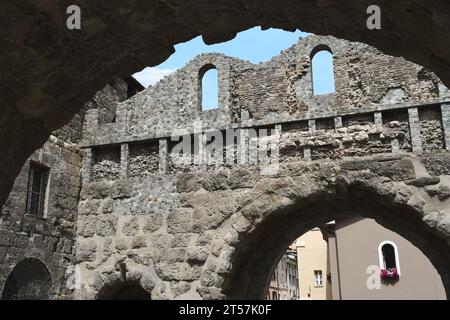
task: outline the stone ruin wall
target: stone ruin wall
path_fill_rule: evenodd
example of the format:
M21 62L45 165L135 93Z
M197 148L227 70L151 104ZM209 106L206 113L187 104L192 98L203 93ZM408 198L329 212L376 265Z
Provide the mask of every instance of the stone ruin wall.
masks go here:
M161 134L169 129L192 129L194 121L203 121L205 126L214 127L243 123L247 121L278 122L291 121L295 119L311 119L327 117L348 113L363 113L367 110L373 111L381 106L402 103L425 102L438 101L450 93L434 74L424 68L400 58L387 56L367 45L340 40L331 37L311 36L301 40L295 45L270 61L256 65L248 62L218 54L203 54L187 64L187 66L168 76L155 85L117 107L117 126L98 126L95 118L90 124L92 134L86 136L87 140L97 137L91 144L106 144L108 141L102 133L115 133L114 136L144 138ZM322 48L327 48L333 52L336 93L313 97L311 75L311 54ZM202 112L200 105L200 69L212 65L217 68L219 80L219 109Z
M421 67L399 58L385 56L375 49L364 44L348 42L331 37L309 36L270 61L258 65L219 54L203 54L192 61L185 67L141 93L119 105L115 123L102 124L96 110L87 114L86 132L83 142L85 146L105 145L91 154L94 168L92 172L93 177L116 179L130 166L143 165L143 170L132 169L132 176L154 174L159 172L157 162L161 152L171 152L173 142L168 141L168 151L159 150L159 139L177 135L192 134L199 121L204 128L214 128L220 130L242 127L267 127L274 130L276 124L282 124L281 160L299 156L306 160L315 160L353 156L363 156L380 153L443 150L445 146L443 115L440 106L450 94L434 74ZM313 97L310 58L319 48L333 51L336 93ZM218 69L219 109L201 112L201 69L213 65ZM167 165L170 173L181 172L195 172L198 168L181 165L179 169L170 156ZM129 142L125 157L131 157L125 168L120 168L122 146L118 142Z
M449 146L448 130L450 118L449 106L443 102L448 91L433 74L420 67L398 58L387 57L370 47L331 38L314 36L305 39L269 62L258 65L221 55L209 54L200 56L179 71L138 95L116 106L116 102L126 99L120 83L106 88L87 103L69 125L54 133L54 137L29 159L51 167L49 202L46 219L23 216L29 163L25 165L2 212L0 223L0 289L15 265L25 257L34 257L44 262L50 272L54 285L52 289L53 297L70 298L72 293L66 286L66 267L76 262L83 272L83 287L78 297L92 297L109 285L119 281L117 267L120 261L126 261L129 268L128 279L139 282L152 293L153 298L216 298L221 296L222 275L228 271L236 235L229 225L245 229L245 219L235 214L236 204L256 184L259 168L252 166L215 166L200 176L197 167L189 165L179 167L172 162L170 154L173 144L169 138L173 129L187 129L191 135L194 120L201 120L206 126L222 129L240 127L264 127L281 132L280 157L282 165L300 161L340 159L349 157L406 152L441 152ZM319 44L325 44L333 51L336 80L336 94L312 97L309 53ZM198 71L207 64L214 64L218 68L220 109L202 112L200 108ZM444 154L428 162L427 170L440 175L448 173L448 160ZM428 186L427 194L445 202L448 197L445 184ZM386 75L374 82L372 77L376 72ZM238 148L234 145L224 145L224 150ZM75 257L74 244L79 248ZM84 123L84 137L80 132Z
M220 55L210 54L199 56L182 69L117 107L116 123L100 125L97 111L89 112L86 118L86 132L82 145L86 154L83 165L83 185L79 207L77 246L77 262L83 278L83 285L78 292L79 297L92 298L124 281L139 283L156 299L191 298L223 298L224 275L231 269L231 257L238 242L238 234L252 228L248 223L274 206L269 203L256 207L244 218L240 209L247 204L246 197L254 192L261 175L259 166L224 166L204 171L192 165L178 167L171 162L173 142L169 140L175 129L186 129L179 134L194 135L195 121L202 121L205 128L268 128L281 135L280 158L283 168L314 166L320 171L320 166L340 165L345 158L347 169L354 167L353 157L373 157L378 154L389 159L394 168L401 168L408 153L425 153L425 163L443 163L437 176L444 175L449 165L446 150L450 145L450 110L448 91L431 72L400 58L386 57L373 48L328 37L313 36L303 40L269 62L257 65ZM310 52L319 45L327 45L334 54L336 89L335 94L313 97L311 91ZM201 112L199 98L199 69L211 63L218 68L220 109ZM364 169L376 174L385 169L392 180L395 174L385 160L375 161ZM439 188L450 192L444 178L437 178L428 199L420 203L430 202ZM310 175L304 187L322 183L318 175ZM409 172L397 180L414 179L416 175ZM427 170L434 176L433 164ZM412 204L416 206L417 198L413 196ZM121 269L125 264L126 276ZM238 147L227 145L224 149ZM274 191L278 182L274 179Z

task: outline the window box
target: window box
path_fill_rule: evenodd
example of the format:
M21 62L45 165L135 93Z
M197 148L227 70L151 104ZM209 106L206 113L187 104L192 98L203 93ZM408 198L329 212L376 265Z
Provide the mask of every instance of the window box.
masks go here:
M382 281L386 283L388 283L397 282L399 279L399 274L396 268L391 268L387 269L381 269L380 276Z

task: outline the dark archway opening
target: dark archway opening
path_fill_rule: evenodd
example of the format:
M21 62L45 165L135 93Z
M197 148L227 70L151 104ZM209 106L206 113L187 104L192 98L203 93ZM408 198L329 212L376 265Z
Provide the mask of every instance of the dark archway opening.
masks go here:
M2 295L2 299L9 300L47 300L51 298L50 290L51 288L51 278L48 270L42 262L36 259L28 258L18 263L9 276L5 284Z
M122 284L106 288L98 295L98 300L151 300L151 295L141 286L137 283L124 283Z
M279 260L285 252L286 248L296 240L299 236L320 225L324 225L333 219L345 219L357 217L371 218L384 227L395 232L410 242L426 255L440 275L448 298L450 291L450 281L448 271L450 267L450 258L447 243L421 221L420 216L409 208L393 202L379 195L355 189L351 194L338 196L321 192L306 201L302 201L282 211L273 212L268 216L248 235L244 238L236 249L233 256L233 268L225 279L223 289L227 299L265 299L270 281Z

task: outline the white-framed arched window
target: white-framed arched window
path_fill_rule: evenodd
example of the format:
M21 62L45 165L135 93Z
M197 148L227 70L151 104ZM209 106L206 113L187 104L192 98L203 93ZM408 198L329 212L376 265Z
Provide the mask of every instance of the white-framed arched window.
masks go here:
M401 275L400 263L399 258L398 247L394 242L390 241L384 241L380 243L378 248L379 262L380 269L387 269L396 268L398 275Z

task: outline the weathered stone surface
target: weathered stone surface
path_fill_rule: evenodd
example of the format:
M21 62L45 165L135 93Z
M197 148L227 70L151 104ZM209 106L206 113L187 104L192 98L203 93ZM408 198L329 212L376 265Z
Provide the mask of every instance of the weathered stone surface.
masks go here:
M10 132L13 144L4 143L3 150L10 149L5 164L14 163L11 159L22 159L16 167L1 166L16 170L5 170L5 186L1 193L6 198L7 190L28 154L47 139L49 132L67 122L79 106L111 79L110 73L132 73L146 65L155 65L161 62L174 51L172 45L186 41L196 36L195 32L202 33L206 42L211 43L232 39L236 33L259 23L267 27L279 27L289 30L298 28L319 34L331 31L334 35L373 44L383 51L415 61L436 71L450 85L449 74L448 50L445 45L448 41L448 4L444 1L426 2L422 0L416 0L408 5L409 11L403 8L393 9L386 0L377 4L383 8L388 5L391 10L382 10L384 18L388 25L381 28L379 37L372 37L373 31L361 32L361 26L365 24L366 16L359 12L366 12L367 4L352 0L344 6L333 2L319 7L305 3L280 2L276 6L254 5L246 2L232 1L223 6L212 3L200 5L184 2L143 5L139 2L128 5L126 12L133 12L137 17L124 23L114 12L120 12L118 3L109 3L109 10L90 10L93 4L83 3L83 10L88 21L108 21L108 27L103 23L94 24L97 28L86 28L76 35L60 25L65 16L65 10L57 5L29 5L26 10L11 4L3 9L5 25L2 47L2 73L10 80L3 85L2 92L9 92L5 114L4 137ZM23 35L13 32L28 21L44 26ZM433 25L433 29L419 30L410 23L418 19L426 25ZM115 42L111 40L104 28L120 30ZM92 58L90 47L94 33L96 44L96 59ZM64 71L72 65L78 65L77 72L69 77ZM117 63L111 69L109 56L116 56ZM137 23L149 15L155 18L144 24ZM129 58L134 52L142 53L139 59ZM132 43L126 49L117 44L121 42ZM57 108L61 101L68 102L66 108ZM48 47L53 49L52 59L48 59ZM320 17L324 14L328 17L325 24ZM82 69L76 61L84 61ZM217 19L208 19L212 12ZM45 123L41 129L36 123ZM70 46L58 45L71 42ZM59 68L62 61L66 68ZM21 54L15 54L19 46ZM25 35L27 41L20 40ZM42 81L32 79L47 79Z
M398 161L374 161L370 160L358 161L345 162L343 165L343 169L348 170L368 170L378 175L384 176L390 178L394 180L403 180L414 179L414 170L412 162L406 159Z
M168 233L182 233L189 232L192 228L193 210L191 209L182 208L175 211L169 214L167 222L168 226Z
M168 263L183 262L186 260L187 252L186 248L164 248L159 251L159 261L165 262Z
M439 183L440 181L441 180L437 177L422 177L412 180L406 182L406 184L411 185L418 187L423 187L431 185L435 185Z
M196 280L200 278L201 268L198 266L191 266L184 263L176 262L178 263L160 263L156 264L156 271L159 277L163 280L171 281L175 280L182 281L192 281Z
M118 220L117 216L112 215L108 215L106 216L94 217L97 221L96 227L96 231L97 235L106 237L107 236L114 236L116 233L116 228Z
M83 236L84 237L91 237L95 235L96 229L96 225L97 217L95 216L81 216L79 220L79 232L78 230L79 235Z
M141 248L146 247L146 240L145 236L137 236L132 239L131 248L133 249L137 249Z
M205 287L201 287L197 289L197 290L202 298L202 299L207 300L220 300L225 299L225 297L221 291L221 290L217 288Z
M205 262L208 257L209 253L209 251L204 247L191 247L193 248L188 248L188 261L193 264L200 264Z
M448 186L444 185L440 185L437 191L437 195L439 199L439 200L443 201L449 198L450 196L450 188Z
M450 174L450 155L446 153L438 156L425 157L424 160L424 164L426 168L429 173L430 174L434 176L446 175Z
M171 284L171 288L173 292L175 298L189 291L191 287L191 284L187 282L182 281L180 282L172 282Z
M127 238L123 237L118 237L120 238L116 238L115 246L117 250L122 251L129 249L130 245L130 241Z
M364 215L376 218L414 243L439 267L445 285L450 289L450 283L445 274L449 267L448 207L449 188L445 139L448 135L445 108L438 105L448 100L443 85L432 72L399 58L387 57L374 48L329 37L310 36L268 62L258 65L221 55L207 54L197 57L186 66L153 86L116 106L113 99L80 116L85 117L85 129L82 142L74 144L53 140L34 156L34 161L48 161L53 173L51 184L59 191L52 195L48 220L23 215L28 171L22 173L15 190L2 211L1 229L14 233L0 237L8 247L4 257L7 266L16 264L15 255L23 257L29 253L42 255L47 264L59 268L56 278L61 280L67 266L75 261L82 272L82 288L76 293L85 298L95 297L100 291L128 280L141 285L144 276L150 277L146 288L154 299L182 298L261 298L272 263L292 240L307 227L347 215ZM267 128L280 138L278 154L279 163L271 168L265 162L242 162L197 164L174 162L173 129L184 129L195 138L195 124L199 119L208 128L223 130L231 128ZM325 96L313 96L311 81L311 52L325 44L335 55L336 93ZM219 109L206 112L200 111L199 90L199 70L211 64L217 67L219 76ZM242 140L258 144L259 150L267 150L270 137L260 136ZM242 145L233 142L223 145L224 153L238 151ZM204 154L194 154L192 159L205 159ZM63 130L62 134L70 136L76 133ZM56 280L61 289L64 281ZM70 250L75 243L77 251Z
M161 214L150 214L146 219L146 221L143 230L146 233L151 233L156 231L161 228L163 221Z
M97 245L95 241L96 240L82 240L78 242L80 243L79 244L77 252L77 261L80 262L88 261L92 262L95 261L96 257Z
M0 245L3 246L9 246L11 243L13 239L13 233L7 230L0 230Z
M202 182L199 176L193 173L187 173L180 177L178 181L177 188L178 192L189 192L198 191L202 186Z
M122 233L128 236L132 236L136 235L139 231L139 223L137 218L135 217L133 217L133 218L125 220L124 225L122 229Z
M448 237L450 234L450 216L448 215L447 215L437 224L436 228L440 231L447 235Z

